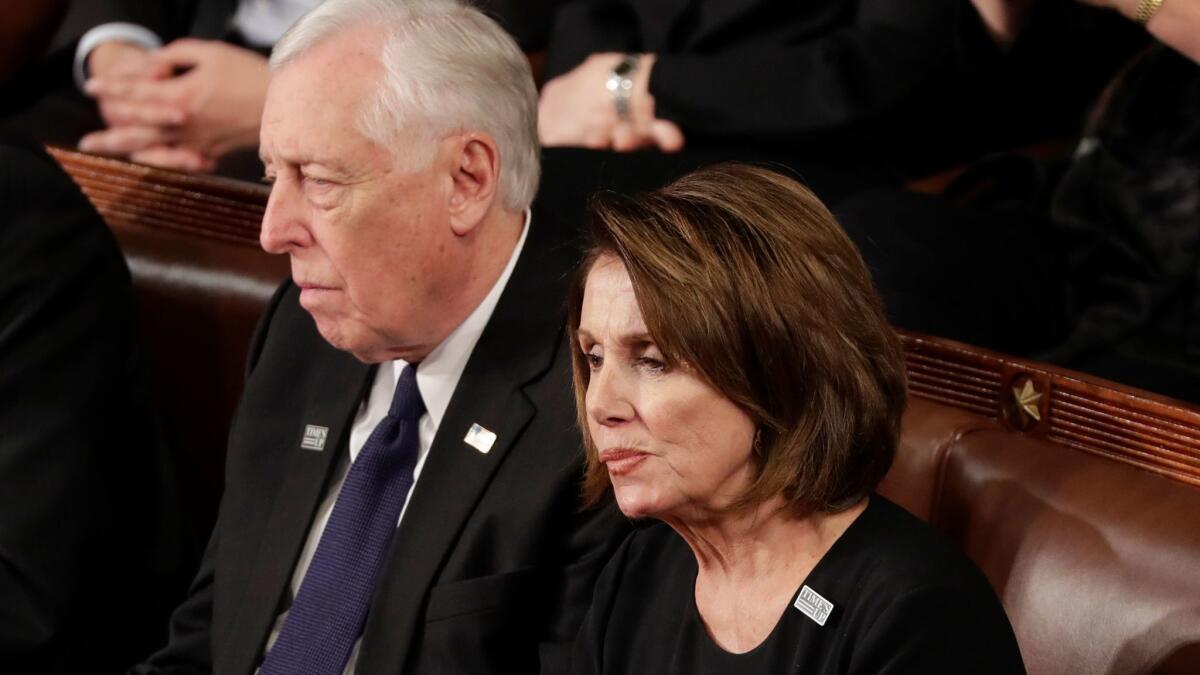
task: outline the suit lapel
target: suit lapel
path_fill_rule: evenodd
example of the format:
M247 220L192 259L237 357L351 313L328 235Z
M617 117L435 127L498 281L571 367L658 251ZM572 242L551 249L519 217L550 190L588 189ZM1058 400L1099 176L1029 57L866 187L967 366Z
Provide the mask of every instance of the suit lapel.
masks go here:
M230 648L216 651L228 655L228 667L216 667L215 672L250 673L263 649L281 600L285 596L300 552L307 537L317 508L323 498L329 474L337 459L346 453L350 426L374 370L349 356L332 350L326 344L322 358L316 358L308 365L303 385L308 388L307 402L289 423L296 426L295 444L283 449L286 468L258 541L257 552L243 564L249 571L244 580L244 592L238 595L242 604L228 634L223 636ZM324 450L318 452L300 446L307 424L329 428Z
M495 472L537 411L521 388L548 370L562 335L562 299L565 276L574 258L568 245L554 246L532 230L513 274L458 383L392 547L365 629L357 672L398 672L410 657L412 637L417 634L428 593L442 565ZM476 423L497 434L495 443L486 454L463 441L468 429ZM550 223L539 223L547 231Z

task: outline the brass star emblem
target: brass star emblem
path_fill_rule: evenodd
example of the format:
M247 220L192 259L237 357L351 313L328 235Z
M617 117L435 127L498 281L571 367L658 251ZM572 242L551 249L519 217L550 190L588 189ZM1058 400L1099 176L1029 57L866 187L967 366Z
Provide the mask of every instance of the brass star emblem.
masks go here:
M1039 408L1039 404L1042 394L1036 391L1031 380L1026 380L1023 387L1015 386L1012 389L1018 408L1037 421L1041 421Z

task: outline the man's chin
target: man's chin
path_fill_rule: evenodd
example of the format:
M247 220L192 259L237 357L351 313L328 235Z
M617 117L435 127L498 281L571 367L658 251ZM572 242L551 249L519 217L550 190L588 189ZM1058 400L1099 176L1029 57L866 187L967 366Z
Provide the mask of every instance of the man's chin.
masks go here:
M348 340L340 322L331 319L319 312L306 309L310 316L314 320L317 330L325 341L338 350L354 353L352 341Z
M343 328L340 323L322 319L319 315L309 312L315 321L318 332L326 342L336 349L350 354L362 363L369 364L379 363L393 358L376 344L360 339L356 339L354 335Z

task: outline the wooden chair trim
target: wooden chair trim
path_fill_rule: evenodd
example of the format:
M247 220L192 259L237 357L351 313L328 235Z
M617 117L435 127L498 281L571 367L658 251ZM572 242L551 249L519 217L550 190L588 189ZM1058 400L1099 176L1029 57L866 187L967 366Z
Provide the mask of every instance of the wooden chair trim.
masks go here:
M1006 428L1136 466L1188 484L1200 486L1200 407L1034 361L1019 359L933 336L901 331L906 356L911 395L994 419ZM213 238L254 247L270 188L252 183L168 171L51 147L50 152L76 181L111 226L166 230L193 236Z
M1043 363L1011 357L949 340L907 331L899 331L906 353L910 395L980 414L999 422L1006 428L1145 469L1187 484L1200 486L1200 407Z
M158 229L209 237L257 248L260 224L270 190L264 185L210 176L180 173L87 154L63 148L49 147L49 151L81 188L110 226Z

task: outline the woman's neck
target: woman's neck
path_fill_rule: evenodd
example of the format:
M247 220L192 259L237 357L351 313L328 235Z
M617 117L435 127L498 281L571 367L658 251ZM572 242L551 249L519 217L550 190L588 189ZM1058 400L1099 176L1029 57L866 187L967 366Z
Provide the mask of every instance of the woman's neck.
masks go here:
M725 650L737 653L749 651L765 640L790 602L792 595L834 543L863 511L868 503L865 499L855 506L836 514L816 514L798 518L782 508L782 500L766 503L742 513L664 519L687 542L697 560L698 570L695 592L696 605L710 636Z
M815 564L865 508L867 503L865 499L858 504L837 514L815 514L805 517L796 517L782 507L782 500L764 503L744 512L664 519L688 544L696 558L700 574L733 580L756 578L805 559Z

